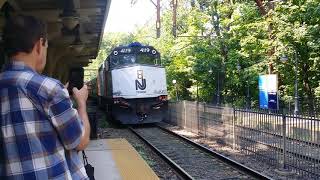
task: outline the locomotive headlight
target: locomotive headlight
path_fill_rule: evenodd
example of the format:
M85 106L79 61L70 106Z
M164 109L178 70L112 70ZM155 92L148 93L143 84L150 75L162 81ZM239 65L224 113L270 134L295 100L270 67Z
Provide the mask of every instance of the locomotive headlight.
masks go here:
M159 100L162 101L166 101L167 100L167 96L165 95L161 95L163 96L159 96Z
M114 104L119 104L120 103L120 99L114 99Z
M156 54L157 53L156 50L152 50L152 54Z
M131 105L129 103L124 100L126 99L120 98L115 98L113 101L114 104L117 104L123 107L129 108L128 107Z

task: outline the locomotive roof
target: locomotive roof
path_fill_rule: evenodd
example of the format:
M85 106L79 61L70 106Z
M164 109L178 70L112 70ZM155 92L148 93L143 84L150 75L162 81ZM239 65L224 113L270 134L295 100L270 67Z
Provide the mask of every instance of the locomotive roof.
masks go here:
M159 56L159 53L153 46L145 45L142 44L137 42L135 42L125 46L121 45L119 46L114 48L110 53L103 63L100 65L99 69L105 68L104 67L105 61L108 61L109 57L112 56L116 56L119 54L123 54L140 53L151 53L152 55Z
M146 45L136 46L132 46L126 45L128 46L120 46L116 47L111 51L122 50L120 49L130 48L134 49L139 48L148 48L156 50L153 46Z
M139 43L132 43L126 46L119 46L114 48L111 52L108 57L111 56L115 56L123 54L134 54L132 53L138 54L142 53L142 54L146 53L147 54L149 53L153 55L158 56L159 54L159 52L152 46L147 45L143 45Z

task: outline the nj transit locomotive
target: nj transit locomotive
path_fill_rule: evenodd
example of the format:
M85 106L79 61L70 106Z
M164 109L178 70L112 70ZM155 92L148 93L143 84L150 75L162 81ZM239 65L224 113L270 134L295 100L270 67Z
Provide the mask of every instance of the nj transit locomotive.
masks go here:
M102 64L99 69L97 80L98 84L98 96L100 106L104 107L109 117L121 122L123 124L133 124L152 123L161 121L166 114L168 105L167 98L166 76L165 69L162 65L159 52L151 46L145 46L138 43L133 43L125 46L116 47Z

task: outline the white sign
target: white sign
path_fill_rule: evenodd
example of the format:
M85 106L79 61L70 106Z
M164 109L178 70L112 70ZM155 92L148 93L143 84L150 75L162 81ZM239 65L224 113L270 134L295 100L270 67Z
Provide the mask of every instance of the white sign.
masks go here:
M167 95L166 78L165 69L161 67L141 66L133 66L135 67L130 67L119 69L112 70L113 95L114 98L118 97L129 98L127 99L136 98L142 98L157 97L161 95Z
M278 90L278 79L276 74L269 74L267 75L260 75L259 78L259 89L262 90L266 91L267 92L277 92Z

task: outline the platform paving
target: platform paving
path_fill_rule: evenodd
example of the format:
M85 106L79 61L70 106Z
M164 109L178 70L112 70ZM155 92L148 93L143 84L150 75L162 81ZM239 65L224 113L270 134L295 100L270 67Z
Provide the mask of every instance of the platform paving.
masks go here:
M140 156L136 150L130 145L127 140L123 139L99 139L97 140L91 140L89 145L85 151L88 158L89 163L95 168L94 173L96 180L137 180L135 179L144 180L157 180L159 179L152 169L148 165ZM82 153L78 154L82 157Z

